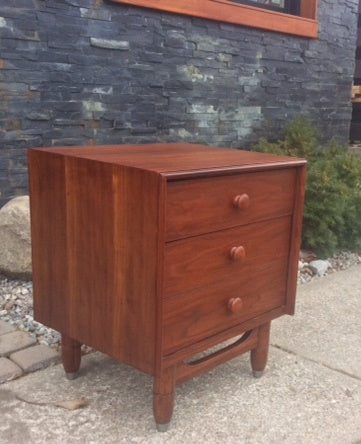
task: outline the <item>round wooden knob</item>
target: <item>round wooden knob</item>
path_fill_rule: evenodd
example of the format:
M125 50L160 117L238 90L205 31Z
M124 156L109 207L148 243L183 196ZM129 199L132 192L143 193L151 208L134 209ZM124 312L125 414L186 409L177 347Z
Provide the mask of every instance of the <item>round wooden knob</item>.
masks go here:
M233 313L238 313L242 311L243 309L243 302L241 298L237 297L238 298L230 298L228 302L228 309Z
M239 195L235 196L234 201L233 199L233 204L236 208L241 209L246 209L249 207L250 201L249 195L244 193L244 194Z
M246 254L245 250L243 246L237 246L233 247L232 247L230 251L230 256L232 260L237 261L245 259L246 255Z

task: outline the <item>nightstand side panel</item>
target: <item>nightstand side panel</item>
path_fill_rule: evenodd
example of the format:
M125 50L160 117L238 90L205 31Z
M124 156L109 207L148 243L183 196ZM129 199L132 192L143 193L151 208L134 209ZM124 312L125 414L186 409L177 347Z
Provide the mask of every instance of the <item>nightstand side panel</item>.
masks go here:
M34 305L34 315L36 320L59 331L67 331L69 324L67 301L68 285L67 250L66 215L65 164L64 156L59 155L52 155L34 150L28 150L30 200L32 253L33 283Z
M55 291L53 286L44 286L34 294L35 303L46 316L38 317L39 321L82 343L90 346L150 374L154 374L156 330L156 299L159 199L160 176L156 173L109 163L64 156L63 178L56 185L63 190L64 202L57 212L51 213L53 201L59 191L53 194L50 189L46 203L41 197L33 199L41 210L41 216L35 217L38 222L45 213L49 226L55 225L52 236L57 238L65 235L65 242L51 242L46 245L35 240L33 247L40 257L50 244L52 258L63 267L63 282L58 279ZM34 281L51 283L52 272L44 268L34 270ZM53 310L51 306L60 304L63 310ZM53 175L50 169L47 174ZM34 177L40 172L34 172Z

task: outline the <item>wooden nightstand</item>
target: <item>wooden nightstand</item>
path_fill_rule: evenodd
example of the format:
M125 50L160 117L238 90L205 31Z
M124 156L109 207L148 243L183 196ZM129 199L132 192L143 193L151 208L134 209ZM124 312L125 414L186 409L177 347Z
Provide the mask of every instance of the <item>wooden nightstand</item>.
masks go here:
M255 375L259 376L266 366L271 320L283 314L292 314L294 309L303 204L306 162L300 159L190 144L139 145L46 148L29 150L29 159L33 260L34 308L36 320L61 332L64 369L70 379L76 375L80 364L80 345L84 343L154 376L154 415L159 430L164 430L171 419L176 385L242 353L251 351L251 364ZM199 358L194 356L231 338L236 338L232 344Z

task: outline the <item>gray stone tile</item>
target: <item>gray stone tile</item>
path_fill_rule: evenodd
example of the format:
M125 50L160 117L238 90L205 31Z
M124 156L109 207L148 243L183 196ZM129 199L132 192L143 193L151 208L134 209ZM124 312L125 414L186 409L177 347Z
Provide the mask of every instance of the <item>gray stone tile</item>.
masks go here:
M10 360L6 358L2 357L1 359L0 357L0 384L4 384L3 383L16 378L22 375L23 371L21 371L23 370Z
M14 332L8 333L4 335L0 336L0 356L8 356L12 353L30 346L36 343L36 339L31 337L28 333L20 331L16 331Z
M13 361L27 373L31 372L47 367L52 364L59 362L62 359L59 353L53 349L44 345L36 345L31 347L30 347L14 353L10 355L10 359Z
M7 322L0 320L0 336L14 331L16 330L16 328L8 322Z

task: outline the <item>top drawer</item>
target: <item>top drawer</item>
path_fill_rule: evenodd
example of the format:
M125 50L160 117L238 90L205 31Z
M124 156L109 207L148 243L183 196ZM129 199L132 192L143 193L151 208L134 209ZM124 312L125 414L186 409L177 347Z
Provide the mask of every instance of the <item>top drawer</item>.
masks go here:
M170 241L181 238L246 224L253 222L291 214L293 210L296 179L296 168L238 174L227 176L219 176L188 180L182 180L168 183L166 205L166 240Z

